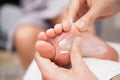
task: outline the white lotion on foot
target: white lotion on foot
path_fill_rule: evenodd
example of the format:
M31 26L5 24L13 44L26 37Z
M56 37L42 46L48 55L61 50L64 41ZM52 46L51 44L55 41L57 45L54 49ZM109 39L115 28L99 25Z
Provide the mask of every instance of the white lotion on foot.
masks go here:
M105 46L99 46L102 45L96 42L92 43L94 42L88 41L90 42L84 43L84 47L82 47L82 49L83 53L94 52L92 53L96 52L98 54L102 54L106 52L107 52L107 50ZM94 46L94 47L93 48L93 46Z
M67 51L61 50L60 53L62 54L66 54L70 52L66 50Z
M98 48L98 52L102 54L103 53L107 52L107 49L103 46L99 46Z
M65 40L67 39L60 41L59 46L59 47L63 49L63 50L60 51L61 54L66 54L70 52L68 51L71 47L71 43L70 40Z

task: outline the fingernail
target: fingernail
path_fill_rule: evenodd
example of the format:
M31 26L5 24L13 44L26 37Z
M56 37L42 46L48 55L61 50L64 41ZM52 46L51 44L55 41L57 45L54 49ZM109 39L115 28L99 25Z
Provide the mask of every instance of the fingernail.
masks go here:
M77 25L80 29L81 30L85 30L86 28L86 23L85 22L81 20L82 21L80 21L76 23Z
M41 46L41 42L39 41L37 41L36 44L38 47Z

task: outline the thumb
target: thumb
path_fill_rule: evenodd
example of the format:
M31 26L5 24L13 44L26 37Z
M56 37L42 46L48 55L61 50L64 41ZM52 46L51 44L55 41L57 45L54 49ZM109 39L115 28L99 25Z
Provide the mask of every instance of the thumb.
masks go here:
M51 74L56 75L56 73L58 66L57 66L52 62L48 59L46 58L41 57L38 52L37 54L36 52L35 57L36 64L38 65L38 66L43 76L46 77Z
M83 5L85 2L85 0L70 0L69 4L65 18L66 21L66 19L71 21L73 21L71 22L75 21L75 19L80 9Z
M80 31L84 31L88 29L89 26L93 25L95 21L99 16L99 10L98 12L97 8L94 7L92 8L83 16L79 19L78 20L75 24L76 24L76 25Z
M80 46L78 44L81 40L81 38L80 37L76 37L74 40L72 48L70 55L71 63L72 65L72 69L76 70L77 72L79 68L80 70L81 65L85 63L83 62L82 58L82 54Z

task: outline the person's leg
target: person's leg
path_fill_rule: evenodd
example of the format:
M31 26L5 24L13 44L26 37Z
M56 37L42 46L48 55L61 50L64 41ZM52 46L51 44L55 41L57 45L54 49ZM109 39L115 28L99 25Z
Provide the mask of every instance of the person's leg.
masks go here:
M35 50L35 41L36 43L38 33L42 31L44 29L40 29L39 27L32 25L22 25L24 26L20 26L19 29L18 27L15 33L14 42L15 40L15 46L21 61L21 63L22 63L24 68L27 69L27 68L31 62L34 56Z

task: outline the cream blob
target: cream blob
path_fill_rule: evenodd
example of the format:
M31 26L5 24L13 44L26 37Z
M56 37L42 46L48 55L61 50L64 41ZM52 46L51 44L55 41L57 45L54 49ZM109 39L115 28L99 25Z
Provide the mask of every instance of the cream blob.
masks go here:
M69 53L70 47L71 49L71 40L63 39L65 40L60 41L59 46L61 49L60 53L63 54Z
M102 46L99 46L98 49L99 54L101 54L107 52L107 51L106 47Z
M99 43L95 43L94 41L94 43L90 41L86 43L84 43L84 47L82 47L83 54L84 53L88 53L89 51L95 53L96 52L98 54L102 54L106 52L107 52L107 50L105 46L99 46L100 44ZM93 46L94 46L94 47L93 48Z
M64 50L66 51L62 50L59 52L62 54L66 54L70 52L66 50Z

